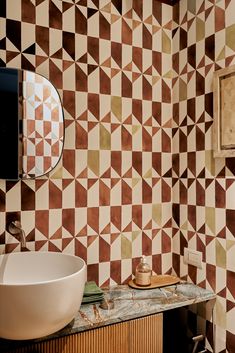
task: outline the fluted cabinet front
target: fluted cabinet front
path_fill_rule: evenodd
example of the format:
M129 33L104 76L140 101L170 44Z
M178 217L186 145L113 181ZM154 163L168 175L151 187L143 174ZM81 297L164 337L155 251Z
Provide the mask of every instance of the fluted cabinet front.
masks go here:
M86 331L84 332L71 335L42 342L34 343L26 347L18 348L8 353L144 353L162 353L163 329L163 314L157 314L146 317L121 323Z

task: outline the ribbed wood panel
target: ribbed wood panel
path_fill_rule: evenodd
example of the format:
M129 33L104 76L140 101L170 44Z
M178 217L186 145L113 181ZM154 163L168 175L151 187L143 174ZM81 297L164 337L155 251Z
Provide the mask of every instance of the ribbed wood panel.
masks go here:
M129 324L127 321L126 323L118 324L87 331L83 333L71 335L52 340L31 345L27 347L14 350L14 353L111 353L128 353L129 347L129 341L128 336L129 330L128 328Z
M163 330L162 321L163 317L161 313L157 315L150 316L130 321L130 353L162 353Z
M162 353L162 314L160 314L151 316L122 323L99 328L81 333L55 339L43 342L35 343L27 347L17 349L8 353Z

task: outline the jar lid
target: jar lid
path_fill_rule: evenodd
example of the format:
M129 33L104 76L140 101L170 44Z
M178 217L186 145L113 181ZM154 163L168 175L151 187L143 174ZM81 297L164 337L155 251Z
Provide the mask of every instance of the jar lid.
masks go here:
M144 255L142 255L141 259L141 263L145 263L146 265L147 261L146 256Z

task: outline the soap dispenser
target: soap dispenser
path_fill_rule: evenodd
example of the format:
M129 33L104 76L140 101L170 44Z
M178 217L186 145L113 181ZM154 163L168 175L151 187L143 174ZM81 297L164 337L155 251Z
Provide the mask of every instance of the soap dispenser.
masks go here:
M149 286L151 283L151 270L149 264L148 264L145 256L143 255L141 258L140 263L137 265L136 270L135 277L135 281L136 285L141 286Z

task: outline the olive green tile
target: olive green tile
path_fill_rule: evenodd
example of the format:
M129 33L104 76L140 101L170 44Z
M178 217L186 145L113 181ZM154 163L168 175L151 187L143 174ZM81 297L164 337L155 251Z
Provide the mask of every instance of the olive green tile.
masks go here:
M122 234L121 235L121 259L130 259L132 256L132 244L130 240Z
M111 148L111 135L107 130L101 123L100 125L100 149L103 150L110 150Z
M196 21L196 40L197 42L205 38L205 22L199 18L197 18Z
M88 168L97 176L99 176L99 151L88 151Z
M171 40L165 31L163 29L162 34L162 52L164 53L171 54Z
M225 46L221 51L216 59L216 61L222 60L225 59Z
M132 178L132 187L135 187L141 180L141 178Z
M213 234L215 234L215 208L211 207L206 207L205 211L206 223L206 224L210 229Z
M152 76L152 84L153 86L162 78L160 76Z
M174 75L173 76L173 71L171 70L167 72L166 71L166 75L165 73L163 77L166 78L172 79Z
M112 112L121 123L122 120L122 102L121 97L113 96L111 98L111 110Z
M221 327L226 328L226 313L225 306L226 300L224 304L223 302L223 298L218 298L217 296L217 299L215 303L216 322L217 325Z
M133 231L132 234L132 241L136 240L141 233L140 231Z
M179 82L179 100L182 101L187 99L187 85L180 77Z
M196 0L189 0L187 1L187 5L188 11L189 11L193 14L196 14Z
M235 247L235 241L233 240L226 240L226 250L229 251L234 245Z
M152 178L152 169L150 169L144 174L143 178L147 179Z
M232 25L226 28L226 45L230 48L235 51L235 39L234 41L235 35L235 24Z
M226 249L224 249L224 248L218 240L216 240L216 266L217 266L224 269L226 268Z
M160 226L161 226L162 220L162 205L160 204L154 204L152 207L152 219Z
M55 167L55 170L53 170L53 174L50 175L50 179L62 179L63 177L63 168L61 164L63 163L59 162L59 165Z

